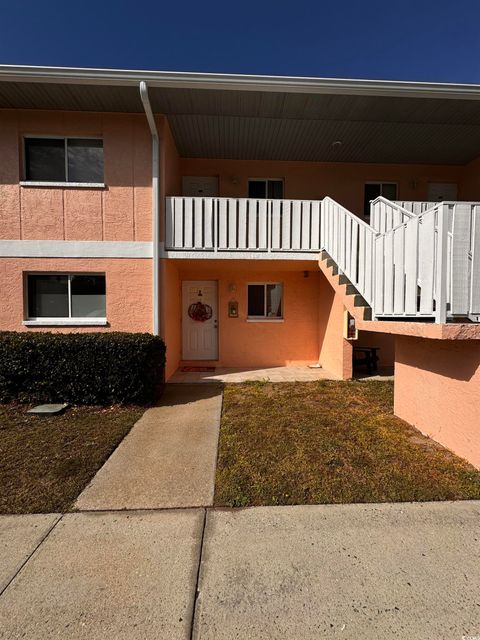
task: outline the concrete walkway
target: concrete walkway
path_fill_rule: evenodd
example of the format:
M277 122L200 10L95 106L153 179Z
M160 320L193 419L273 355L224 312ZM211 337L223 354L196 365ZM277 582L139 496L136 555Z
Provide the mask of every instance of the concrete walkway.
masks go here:
M311 640L320 638L425 640L448 640L480 635L480 537L478 532L480 502L418 504L274 507L233 510L201 509L68 514L63 516L0 516L0 581L4 589L0 597L0 639L18 638L75 640L240 639Z
M311 382L321 380L338 380L338 378L323 368L314 368L306 366L277 366L279 367L261 368L234 368L216 367L214 371L191 371L185 372L180 369L171 377L170 382L177 383L209 383L213 382L230 383L239 383L250 381L291 382Z
M218 384L192 385L167 384L160 406L148 410L130 432L81 494L74 505L76 510L105 510L175 508L213 505L214 482L223 389Z

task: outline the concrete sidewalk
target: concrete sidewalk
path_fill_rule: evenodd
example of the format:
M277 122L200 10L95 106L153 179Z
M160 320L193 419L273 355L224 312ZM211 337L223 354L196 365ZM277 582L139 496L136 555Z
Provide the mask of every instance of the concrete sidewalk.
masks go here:
M222 387L218 384L191 385L186 384L167 384L160 406L148 409L78 498L74 506L78 510L146 509L208 506L213 504L215 470L222 400Z
M205 511L200 510L66 514L56 525L0 597L0 639L22 638L40 640L59 638L65 640L155 640L162 638L173 640L186 640L190 638L195 590ZM3 520L0 516L0 538L3 542ZM32 524L25 520L27 528ZM32 539L31 553L35 543Z
M421 640L461 639L462 635L480 637L480 503L451 503L271 507L209 512L205 532L193 637L198 640L301 639L338 638L356 640L392 639Z
M64 516L0 516L0 548L7 544L7 552L0 552L0 579L5 588L0 598L0 639L22 638L79 640L228 639L316 640L320 638L425 640L447 640L480 635L480 502L272 507L231 510L200 509L68 514ZM15 557L15 539L21 547Z

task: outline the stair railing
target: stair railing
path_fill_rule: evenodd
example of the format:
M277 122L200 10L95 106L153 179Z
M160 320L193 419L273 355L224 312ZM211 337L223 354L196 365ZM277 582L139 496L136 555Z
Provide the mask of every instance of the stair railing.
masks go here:
M377 231L348 210L329 197L325 197L322 203L321 216L321 242L322 246L337 264L339 268L356 288L369 305L373 307L374 283L374 247Z

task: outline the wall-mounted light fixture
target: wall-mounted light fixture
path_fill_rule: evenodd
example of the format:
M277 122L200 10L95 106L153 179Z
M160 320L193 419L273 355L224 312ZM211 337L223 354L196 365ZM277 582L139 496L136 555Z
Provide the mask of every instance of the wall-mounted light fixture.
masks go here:
M233 300L228 302L228 316L231 318L237 318L238 316L238 302Z

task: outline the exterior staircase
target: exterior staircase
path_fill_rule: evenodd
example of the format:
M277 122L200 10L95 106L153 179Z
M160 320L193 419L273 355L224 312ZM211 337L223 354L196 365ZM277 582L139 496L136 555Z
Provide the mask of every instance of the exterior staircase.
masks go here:
M359 317L359 309L363 309L361 319L437 322L480 322L480 203L466 202L443 202L416 208L417 213L397 203L380 198L371 203L371 226L327 196L322 202L321 219L321 267L330 278L337 278L336 285L341 286L354 316Z

